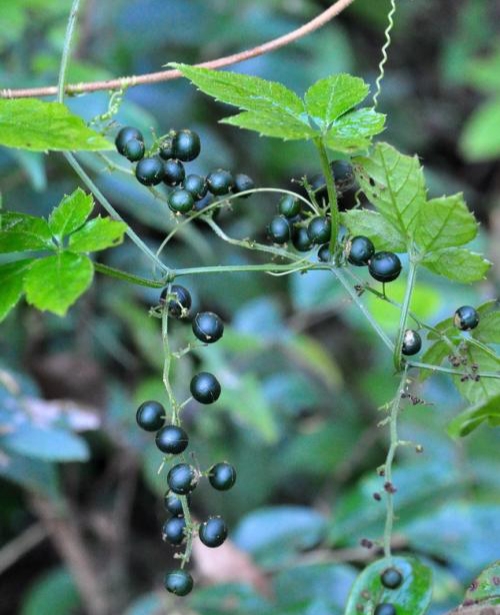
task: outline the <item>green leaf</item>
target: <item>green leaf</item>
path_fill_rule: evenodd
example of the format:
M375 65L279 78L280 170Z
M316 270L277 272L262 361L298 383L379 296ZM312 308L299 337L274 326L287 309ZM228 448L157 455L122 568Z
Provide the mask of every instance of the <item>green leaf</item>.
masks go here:
M40 494L55 501L60 499L58 480L55 463L47 462L43 462L38 459L36 461L30 458L22 456L18 454L13 454L4 459L4 463L0 465L0 476L19 485L25 490L36 494Z
M52 150L63 151L86 150L96 151L113 149L113 145L99 134L87 127L81 118L72 114L65 105L55 102L45 102L35 99L18 99L16 100L0 100L0 145L36 151L45 151Z
M480 401L476 404L468 408L455 417L449 424L447 430L450 436L456 438L465 436L469 434L478 427L485 421L497 420L500 416L500 393L495 397Z
M89 451L86 442L80 437L66 430L55 428L43 428L30 425L23 425L22 429L5 435L2 440L2 444L6 449L31 458L57 462L74 461L86 461L89 457Z
M380 214L371 210L361 209L354 209L341 213L341 223L346 226L352 236L365 236L369 238L379 250L387 250L395 252L404 252L406 249L405 237L389 222Z
M500 311L493 311L480 316L479 324L476 329L473 330L472 334L476 339L485 343L494 344L500 344Z
M70 236L69 243L70 249L76 252L91 252L101 250L119 245L123 240L124 234L127 228L126 224L120 221L113 220L109 217L104 218L98 217L89 221L79 230Z
M331 149L338 152L352 153L369 147L372 137L384 130L385 122L385 115L376 112L370 108L365 108L347 114L332 123L331 127L325 135L325 143Z
M464 598L464 603L470 601L475 604L479 602L491 605L496 605L500 604L500 561L496 561L481 572L477 578L469 585Z
M470 283L484 279L492 263L485 259L479 254L463 248L446 248L441 250L435 251L430 253L421 261L422 265L434 273L446 277L451 280L466 283Z
M51 232L55 236L60 240L65 236L79 229L85 222L92 211L94 204L92 196L87 194L79 188L69 195L65 195L61 202L52 212L48 221Z
M225 119L220 122L256 132L263 136L278 138L285 140L299 140L312 138L318 134L313 128L303 123L291 116L284 115L280 111L273 110L265 112L243 112Z
M332 122L364 100L368 94L369 90L368 86L362 79L346 74L334 75L318 81L308 89L305 95L305 101L307 113L319 124L325 127Z
M430 346L422 356L421 362L429 364L439 366L443 363L444 359L451 354L451 350L445 342L441 340L438 340ZM431 376L434 372L432 370L420 369L420 379L424 380Z
M481 378L477 381L471 378L462 381L461 374L453 377L456 385L460 393L472 404L478 404L487 402L487 401L500 395L500 378ZM495 356L491 353L468 343L465 353L468 366L476 365L479 372L497 372L500 377L500 358Z
M428 609L432 596L432 571L416 559L408 556L403 557L397 556L392 558L382 559L374 562L364 569L355 582L350 594L345 611L345 615L372 615L376 606L382 603L389 603L393 605L398 615L423 615ZM394 567L400 571L403 577L403 583L396 589L388 589L383 586L381 580L381 575L388 567Z
M24 599L20 615L67 615L76 611L81 605L79 593L71 575L64 568L58 568L51 571L36 580L34 584L29 587Z
M420 208L417 226L415 232L415 239L418 245L424 252L428 252L446 248L460 246L469 242L477 236L477 223L473 215L468 209L461 193L452 196L432 199Z
M409 241L413 236L415 228L418 222L419 210L426 202L426 191L422 168L417 157L405 156L386 143L378 143L369 157L362 157L355 159L356 165L355 169L363 192L385 219Z
M23 293L23 279L24 275L29 269L33 262L33 259L24 259L16 262L6 264L0 266L0 286L1 290L0 297L0 322L5 318L10 311L17 303Z
M479 107L467 121L463 130L460 140L460 149L462 153L467 160L475 162L487 160L500 156L500 137L498 133L498 127L500 124L500 97L498 96L489 100Z
M47 223L43 218L15 212L7 212L0 215L1 222L0 233L0 253L19 252L37 250L55 249L50 229Z
M87 256L65 251L37 261L32 265L25 278L25 288L27 301L40 310L47 310L61 316L65 315L67 310L90 285L93 277L93 265Z

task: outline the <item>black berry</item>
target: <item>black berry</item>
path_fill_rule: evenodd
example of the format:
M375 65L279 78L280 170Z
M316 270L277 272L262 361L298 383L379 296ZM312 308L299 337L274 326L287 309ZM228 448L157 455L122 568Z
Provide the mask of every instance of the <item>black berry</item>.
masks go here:
M217 169L209 174L207 178L208 189L213 195L218 196L225 195L231 192L231 191L234 186L234 180L233 176L229 171L222 169Z
M322 217L314 217L310 222L308 226L307 231L311 243L316 244L321 244L329 241L331 232L331 224L329 219Z
M184 517L174 516L169 519L163 524L162 531L162 537L163 541L168 542L175 546L182 544L185 538L185 534L184 531L186 526Z
M421 337L418 332L411 329L407 329L404 333L402 347L401 351L403 355L410 356L418 353L422 346L422 341Z
M193 209L194 199L191 193L181 188L178 188L172 191L168 197L168 208L175 213L187 213Z
M374 254L369 263L369 274L375 279L381 282L389 282L395 280L401 272L402 267L401 262L397 255L391 252L379 252Z
M194 199L197 201L201 200L207 193L208 188L207 183L205 178L199 175L194 174L190 174L184 179L183 186L184 190L190 192Z
M367 266L375 251L373 243L367 237L361 236L356 236L349 241L347 245L347 258L350 263L356 266Z
M318 253L318 260L322 262L329 262L332 260L332 256L330 250L329 244L326 243L319 248Z
M164 585L168 592L178 596L185 596L190 593L193 587L193 578L188 572L182 569L168 571L164 578Z
M479 314L473 307L469 306L462 306L456 310L453 321L456 328L466 331L476 328L479 323Z
M210 404L216 402L221 393L221 385L215 376L208 372L201 372L193 377L190 384L190 391L193 398L197 401L204 404Z
M164 176L163 182L172 187L180 185L182 183L185 177L185 170L183 164L177 159L169 159L163 162Z
M299 227L294 230L292 237L292 242L294 246L298 251L302 252L306 252L310 250L312 246L311 240L305 227Z
M181 463L173 466L170 470L167 476L167 482L171 491L179 495L186 495L192 491L193 491L197 483L197 475L195 469L191 466L185 463Z
M115 139L115 145L117 150L120 154L125 155L125 147L128 142L133 139L140 141L143 141L143 135L139 130L134 127L123 127L118 133Z
M196 132L186 129L175 133L173 137L173 148L175 156L180 160L185 161L190 161L195 159L199 154L201 149L201 145L199 136Z
M162 159L166 160L170 159L175 158L174 152L173 141L173 137L175 133L171 133L160 143L159 154Z
M268 227L268 234L271 240L275 243L281 244L285 243L290 239L291 231L289 222L285 216L281 215L274 217L271 221Z
M167 286L160 295L160 303L164 303L168 294L175 296L168 301L168 312L172 317L179 318L184 318L187 316L192 303L191 295L187 289L180 285L172 285L169 290Z
M144 157L145 150L145 146L143 141L135 138L131 138L124 146L124 151L123 155L131 162L136 162L140 160Z
M136 415L137 424L143 429L150 432L156 431L162 428L165 422L165 409L162 404L156 401L146 401L139 406Z
M213 548L217 547L223 544L227 536L227 527L224 521L221 517L217 516L215 517L209 517L206 521L202 523L199 529L199 537L201 541L205 546Z
M403 581L403 577L400 571L395 568L391 567L383 571L381 575L381 581L382 585L388 589L396 589L401 585Z
M355 181L355 174L352 166L348 161L343 160L332 162L330 166L334 179L336 188L338 192L343 193L354 187Z
M231 489L236 481L236 470L232 465L226 462L219 462L210 468L208 476L210 483L215 490L224 491Z
M223 335L224 329L224 325L219 316L212 312L198 312L195 317L192 324L192 329L195 336L201 341L205 343L213 343L218 341Z
M396 610L394 606L392 604L388 603L382 603L378 605L377 605L374 611L374 615L396 615Z
M164 506L166 510L175 516L182 516L183 512L182 503L180 497L174 493L169 491L165 494L164 501ZM190 502L190 497L188 494L188 507Z
M164 175L163 161L158 157L150 157L148 158L143 158L137 163L135 171L137 180L142 184L148 186L156 185L160 184L163 179Z
M234 186L233 190L235 194L255 189L255 184L252 178L247 175L242 173L239 173L234 176ZM248 198L251 194L246 194L241 198Z
M182 453L187 448L189 441L188 435L181 427L174 425L168 425L163 427L157 432L155 440L157 446L163 453L176 455Z
M288 218L292 218L296 216L300 213L301 209L301 204L299 200L295 197L289 194L285 194L280 200L278 206L279 213Z

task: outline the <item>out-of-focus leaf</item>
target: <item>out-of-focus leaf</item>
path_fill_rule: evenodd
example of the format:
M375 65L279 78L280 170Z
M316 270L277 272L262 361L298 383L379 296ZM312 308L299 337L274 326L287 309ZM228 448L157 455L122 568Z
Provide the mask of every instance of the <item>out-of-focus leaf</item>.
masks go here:
M65 569L60 568L52 570L41 578L36 580L34 584L30 587L24 599L20 615L67 615L79 609L81 605L81 600L76 586L70 573Z
M127 609L123 615L163 615L168 607L168 603L170 602L169 598L158 593L150 593L142 596L134 601Z
M34 493L43 495L55 500L59 498L59 492L58 479L55 465L52 463L26 457L20 455L16 453L9 456L0 463L0 475L6 479L11 481Z
M41 428L31 425L25 425L19 430L2 436L0 442L6 449L31 458L57 462L70 461L86 461L89 457L89 449L84 439L68 431L56 428Z
M495 158L500 155L500 139L497 128L500 123L500 97L497 96L487 101L477 109L467 121L464 127L460 140L460 148L462 153L467 160L474 162L478 162Z
M453 437L462 437L467 435L486 421L495 422L500 419L500 392L497 396L480 400L474 405L468 408L453 419L448 426L448 433Z
M269 603L265 599L249 586L241 584L221 584L210 587L200 588L190 596L189 603L191 607L200 615L232 615L237 612L240 615L256 615L257 613L265 615L268 613Z
M479 602L483 603L485 602L490 605L495 604L500 604L500 561L496 561L483 570L479 575L471 584L467 590L464 598L464 602L470 601L474 603Z

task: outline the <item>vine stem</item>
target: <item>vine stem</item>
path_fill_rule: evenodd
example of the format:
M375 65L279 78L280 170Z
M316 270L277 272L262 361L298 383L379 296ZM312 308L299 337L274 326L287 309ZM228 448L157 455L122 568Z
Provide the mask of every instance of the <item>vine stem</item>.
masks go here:
M325 178L331 215L331 232L329 246L329 250L335 259L337 251L337 246L340 223L340 217L338 207L337 195L334 181L330 167L328 156L325 144L323 138L317 138L315 142L320 158L322 171Z
M73 41L73 37L76 24L78 17L80 6L80 0L73 0L73 2L67 24L63 50L59 70L57 90L57 101L61 103L63 102L65 89L66 78L69 60L71 53L71 49Z
M399 443L398 432L398 418L401 401L406 386L408 366L405 366L396 395L391 405L389 422L390 428L390 445L384 466L384 470L386 498L386 506L387 508L383 542L384 554L385 558L391 558L391 540L394 522L394 490L392 482L392 466Z
M322 27L346 9L355 0L337 0L329 8L307 23L289 33L247 50L198 64L196 66L214 69L220 68L241 62L271 52L288 45ZM127 76L109 80L67 85L63 90L68 94L78 94L103 90L114 90L177 79L183 76L176 70L166 70L157 72L135 76ZM10 99L28 97L43 97L56 95L58 91L58 86L44 86L46 87L16 89L4 88L0 90L0 98Z
M95 271L108 276L135 284L140 286L152 288L162 288L166 285L166 280L153 280L134 275L98 262L94 262L94 267Z
M391 43L391 33L394 26L394 16L396 12L396 0L391 0L391 8L388 14L388 25L384 33L385 37L385 42L382 48L382 58L379 64L379 73L376 82L376 90L373 99L373 107L377 108L378 99L381 93L381 83L385 74L385 65L388 59L387 51Z
M401 352L409 314L411 301L415 285L417 272L418 262L410 251L409 258L409 269L405 293L401 309L399 328L393 356L394 365L397 371L400 371L402 367L402 354Z

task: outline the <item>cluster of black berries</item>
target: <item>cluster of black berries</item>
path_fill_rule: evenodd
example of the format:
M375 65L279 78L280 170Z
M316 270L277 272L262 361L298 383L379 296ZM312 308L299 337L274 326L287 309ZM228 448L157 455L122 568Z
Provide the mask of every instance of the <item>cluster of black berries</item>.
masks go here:
M383 586L387 589L394 590L400 587L403 581L403 577L400 571L393 567L390 567L383 571L380 578ZM374 615L397 615L397 611L393 604L389 603L379 603L374 610Z
M150 155L145 156L146 150L142 133L134 127L123 127L115 138L116 150L130 161L136 163L135 174L138 181L145 186L154 186L163 183L172 188L168 196L168 205L171 211L177 214L186 214L193 210L204 209L210 202L210 195L217 197L244 192L254 188L254 182L249 176L241 173L234 175L225 169L216 169L209 173L207 177L195 174L186 174L184 164L197 158L201 150L201 143L198 133L188 129L176 131L171 130Z
M194 528L186 528L184 506L189 507L191 493L196 487L201 476L206 475L213 488L222 491L229 490L236 482L236 472L233 466L226 462L214 464L205 474L185 461L172 466L167 475L168 490L165 495L164 504L167 511L172 515L163 525L162 534L163 540L174 546L179 546L185 541L188 532L193 532ZM179 424L166 424L166 411L162 404L156 401L145 401L137 410L136 419L139 426L146 431L156 432L155 442L159 450L166 455L178 456L184 453L189 443L189 436ZM191 295L187 289L179 285L172 285L161 292L160 302L172 318L188 318L192 302ZM192 322L192 330L197 339L206 344L217 342L223 335L224 325L219 316L211 312L198 312ZM190 384L191 395L197 401L204 404L210 404L216 401L221 393L221 385L213 374L206 372L200 372L193 377ZM227 537L227 525L220 516L209 516L197 529L201 542L209 547L219 547ZM165 587L171 593L181 596L187 595L193 587L193 579L185 569L181 568L167 572L164 581Z

